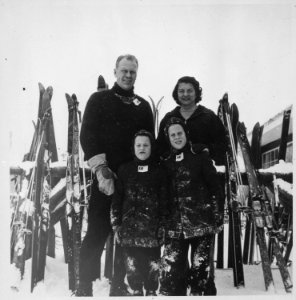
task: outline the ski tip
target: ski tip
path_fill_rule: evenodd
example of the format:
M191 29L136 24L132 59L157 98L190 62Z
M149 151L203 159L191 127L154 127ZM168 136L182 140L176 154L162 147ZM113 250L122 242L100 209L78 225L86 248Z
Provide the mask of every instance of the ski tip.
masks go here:
M258 122L256 122L253 128L253 131L258 129L259 127L260 129L260 123Z
M39 90L40 92L44 93L45 91L45 89L42 83L38 82Z
M79 103L77 97L75 93L73 93L72 96L72 98L75 104L78 106Z
M164 98L164 97L163 95L157 103L156 107L158 107Z
M152 105L153 112L155 112L156 108L155 103L151 96L148 95L150 101Z
M50 86L48 87L47 87L46 91L51 97L53 94L53 88L54 87Z
M233 119L236 119L237 122L239 118L239 114L238 105L237 107L236 103L232 103L230 107L231 114Z
M101 89L106 87L106 83L104 77L101 75L99 75L98 80L98 87L96 88Z
M237 107L236 103L232 103L231 106L232 109L234 109L238 110L238 105Z

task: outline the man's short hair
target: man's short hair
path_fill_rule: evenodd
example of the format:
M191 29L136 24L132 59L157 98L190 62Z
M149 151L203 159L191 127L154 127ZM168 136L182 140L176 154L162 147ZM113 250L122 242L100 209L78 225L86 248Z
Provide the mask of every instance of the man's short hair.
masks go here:
M116 63L116 67L117 69L120 61L125 58L126 59L131 61L135 61L137 65L138 68L138 62L137 58L133 55L129 54L124 54L126 55L121 55L117 58Z

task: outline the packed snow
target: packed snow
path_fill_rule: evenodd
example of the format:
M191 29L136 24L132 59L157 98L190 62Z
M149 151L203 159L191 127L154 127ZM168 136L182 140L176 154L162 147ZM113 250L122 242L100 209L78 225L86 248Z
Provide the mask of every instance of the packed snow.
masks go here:
M282 179L278 179L276 180L279 187L283 190L287 192L288 194L293 195L293 185L287 182Z

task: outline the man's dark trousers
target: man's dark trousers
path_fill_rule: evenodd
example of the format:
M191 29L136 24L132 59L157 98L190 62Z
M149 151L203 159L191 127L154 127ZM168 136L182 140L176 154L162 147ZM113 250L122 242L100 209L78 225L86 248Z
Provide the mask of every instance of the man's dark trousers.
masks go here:
M94 180L91 189L91 194L88 212L88 225L87 232L83 240L80 252L80 261L79 270L81 283L88 283L94 281L98 276L98 272L99 262L108 236L112 229L110 223L110 211L112 196L108 196L100 192L98 189L96 180ZM125 275L123 258L122 257L122 253L117 251L116 258L115 256L114 272L116 279L117 285L123 284Z

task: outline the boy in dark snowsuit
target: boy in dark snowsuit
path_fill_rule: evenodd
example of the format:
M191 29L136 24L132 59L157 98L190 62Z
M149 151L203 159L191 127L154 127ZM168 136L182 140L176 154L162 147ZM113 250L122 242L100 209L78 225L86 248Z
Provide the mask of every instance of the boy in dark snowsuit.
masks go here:
M165 172L159 165L154 162L153 151L154 153L154 138L149 132L142 130L135 135L133 148L135 156L134 160L121 166L118 172L118 177L115 183L115 194L114 192L111 208L111 222L115 237L122 247L124 255L127 278L130 287L133 291L133 295L138 296L143 296L143 286L146 291L146 296L152 295L156 296L156 292L158 288L160 250L160 233L163 232L163 223L167 198L167 180Z
M210 272L210 268L212 257L210 253L214 239L214 235L222 225L222 213L223 207L219 207L219 202L222 203L220 186L216 170L208 153L202 152L198 154L194 152L187 138L187 134L184 122L174 117L168 120L165 129L165 134L170 143L171 149L169 156L163 161L168 174L170 197L168 205L169 214L166 223L166 234L164 254L162 258L161 275L160 281L161 285L159 294L171 296L186 296L188 285L190 288L190 295L202 295L215 294L216 290L213 276ZM188 251L191 244L191 265L190 270L188 264Z

